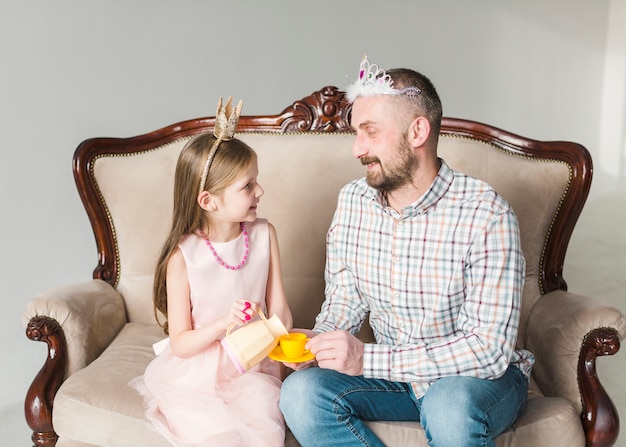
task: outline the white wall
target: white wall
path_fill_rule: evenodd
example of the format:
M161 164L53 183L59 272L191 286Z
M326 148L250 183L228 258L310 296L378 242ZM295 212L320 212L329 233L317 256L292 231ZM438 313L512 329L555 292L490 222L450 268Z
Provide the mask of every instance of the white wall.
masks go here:
M626 170L626 36L626 0L609 0L609 17L607 31L607 38L604 63L603 96L601 116L600 138L596 160L600 169L615 178L623 177Z
M89 279L96 262L95 243L72 180L71 159L75 147L84 139L96 136L133 136L182 120L214 114L216 99L223 94L245 99L245 114L278 113L294 101L329 83L342 87L355 76L363 52L383 67L408 66L429 75L440 90L446 115L483 121L533 138L574 140L587 146L595 157L602 157L599 147L609 6L611 0L529 0L419 1L319 0L311 3L288 0L254 1L158 1L0 0L0 237L2 300L0 332L3 359L0 371L0 402L17 408L45 356L44 345L26 340L20 314L29 297L50 287Z

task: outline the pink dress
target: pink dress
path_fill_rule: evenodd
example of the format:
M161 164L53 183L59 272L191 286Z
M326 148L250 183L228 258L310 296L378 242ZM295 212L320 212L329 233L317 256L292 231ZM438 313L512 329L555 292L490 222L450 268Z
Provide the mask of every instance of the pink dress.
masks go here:
M261 446L274 447L284 445L284 422L278 406L280 384L279 365L266 359L245 374L238 372L219 342L215 341L208 349L190 358L181 358L174 355L168 345L147 367L144 375L133 380L130 385L142 394L146 410L146 416L160 433L176 446ZM229 312L233 302L242 298L258 303L264 310L269 264L269 232L267 219L258 219L253 223L246 223L249 239L250 256L241 270L228 270L217 264L204 240L195 235L188 235L182 238L179 245L186 263L191 293L193 327L200 327ZM241 259L243 252L243 239L240 235L236 240L225 243L212 243L218 254L228 265L236 265Z

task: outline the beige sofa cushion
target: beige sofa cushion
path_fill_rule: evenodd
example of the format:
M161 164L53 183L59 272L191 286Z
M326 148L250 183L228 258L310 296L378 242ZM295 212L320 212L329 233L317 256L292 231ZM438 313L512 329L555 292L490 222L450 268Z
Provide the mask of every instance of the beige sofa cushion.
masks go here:
M584 434L579 422L579 416L565 399L540 397L529 399L526 410L515 423L512 428L496 438L496 447L545 447L559 445L566 445L572 447L581 447L585 446ZM403 422L372 422L367 423L372 429L388 446L427 447L427 443L424 431L419 424Z
M64 382L56 395L53 416L53 423L59 438L97 445L116 447L139 446L163 447L171 445L155 431L150 423L143 417L144 410L142 397L127 384L133 378L143 374L146 366L153 357L152 344L164 337L162 330L159 326L136 323L128 323L101 356L87 367L77 372Z
M162 447L169 446L168 442L158 434L145 419L142 398L127 385L131 379L143 373L146 366L154 356L151 345L164 337L159 326L136 323L128 323L122 330L103 355L86 368L72 375L61 387L56 397L53 418L55 428L60 437L59 446L86 447L90 445L116 447L139 446ZM566 399L542 397L535 387L531 393L527 409L511 429L497 439L496 446L501 447L505 446L550 447L554 445L584 446L584 438L578 414ZM426 446L424 432L418 423L373 422L369 424L387 445L401 447ZM299 446L289 433L285 444L290 447Z
M311 327L323 296L323 274L325 250L325 236L335 208L338 191L346 182L364 175L364 168L351 155L353 134L292 134L244 133L237 136L256 150L259 156L259 181L266 191L259 207L259 214L269 219L277 228L281 249L285 287L294 312L295 326ZM120 272L117 290L124 296L129 322L154 323L151 298L152 277L157 256L169 229L172 204L173 175L177 156L189 138L183 138L149 151L125 156L103 156L96 160L93 170L115 231ZM522 245L527 261L527 278L524 294L520 340L522 347L529 310L541 294L538 274L547 230L568 183L569 171L566 164L556 161L540 161L521 156L512 156L487 144L473 140L442 136L440 143L440 154L452 168L487 181L510 202L519 217L522 236ZM558 188L547 188L548 183L557 184Z

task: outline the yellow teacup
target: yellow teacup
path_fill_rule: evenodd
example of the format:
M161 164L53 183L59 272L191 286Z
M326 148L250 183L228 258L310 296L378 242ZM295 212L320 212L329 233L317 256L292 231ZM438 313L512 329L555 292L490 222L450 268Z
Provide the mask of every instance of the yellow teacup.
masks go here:
M292 332L279 338L279 343L282 350L286 358L295 359L302 356L306 350L305 348L306 342L310 339L303 333Z

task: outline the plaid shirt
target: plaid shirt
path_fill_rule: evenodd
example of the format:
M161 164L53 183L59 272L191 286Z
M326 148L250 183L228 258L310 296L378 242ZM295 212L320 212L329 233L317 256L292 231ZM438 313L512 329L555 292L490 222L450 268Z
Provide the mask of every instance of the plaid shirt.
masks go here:
M517 365L528 377L535 359L529 351L515 351L525 270L525 261L520 246L518 221L509 204L487 184L454 171L441 160L441 169L430 189L416 202L398 212L387 206L378 191L370 187L361 179L346 185L340 193L336 212L327 236L326 297L316 321L315 332L323 332L337 329L356 333L368 314L377 343L364 345L364 376L411 383L416 396L421 397L433 381L446 376L461 375L490 379L501 377L510 363Z

